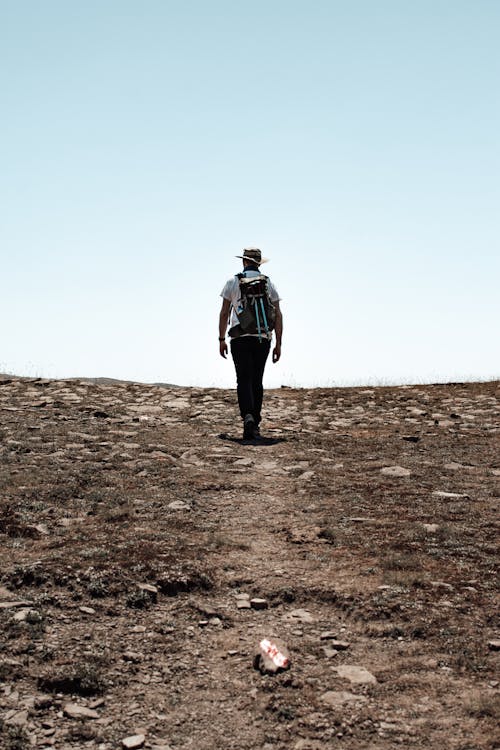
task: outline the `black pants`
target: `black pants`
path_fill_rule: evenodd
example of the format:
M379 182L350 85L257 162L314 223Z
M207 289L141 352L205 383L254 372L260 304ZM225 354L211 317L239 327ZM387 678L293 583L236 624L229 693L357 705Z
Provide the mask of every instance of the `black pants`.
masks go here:
M244 336L235 338L231 342L231 351L237 375L237 392L240 411L242 418L247 414L253 414L256 425L260 424L263 395L263 386L262 382L266 362L270 348L270 341L264 339L260 342L258 336Z

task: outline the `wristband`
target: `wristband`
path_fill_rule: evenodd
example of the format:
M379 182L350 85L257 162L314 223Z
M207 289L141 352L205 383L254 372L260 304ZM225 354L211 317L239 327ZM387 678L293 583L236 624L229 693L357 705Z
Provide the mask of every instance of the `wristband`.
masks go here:
M225 342L226 338L225 340L225 336L224 338L219 337L219 342Z

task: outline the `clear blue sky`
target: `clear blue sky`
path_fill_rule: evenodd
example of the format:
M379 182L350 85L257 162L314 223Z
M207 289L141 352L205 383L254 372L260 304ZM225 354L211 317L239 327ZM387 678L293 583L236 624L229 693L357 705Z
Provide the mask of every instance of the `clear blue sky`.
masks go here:
M235 256L246 245L258 245L272 260L265 268L281 292L285 323L282 361L267 368L266 385L330 385L341 383L453 380L500 376L500 265L499 230L500 182L500 3L495 0L256 0L249 4L234 0L85 0L0 0L0 82L1 110L0 169L0 371L52 377L99 376L190 384L230 386L234 381L233 365L218 356L217 324L222 284L240 268Z

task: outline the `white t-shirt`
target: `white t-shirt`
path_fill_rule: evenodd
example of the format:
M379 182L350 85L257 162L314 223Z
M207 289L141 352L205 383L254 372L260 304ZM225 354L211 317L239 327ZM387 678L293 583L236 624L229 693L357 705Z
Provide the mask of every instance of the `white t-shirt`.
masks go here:
M241 301L239 280L237 276L234 276L225 283L220 296L231 302L231 315L229 328L238 324L238 319L236 313ZM271 302L278 302L280 298L276 288L268 278L268 286ZM257 270L247 269L244 273L247 278L263 275ZM271 332L268 337L264 332L261 336L268 338L273 337ZM241 334L245 336L257 336L260 334Z

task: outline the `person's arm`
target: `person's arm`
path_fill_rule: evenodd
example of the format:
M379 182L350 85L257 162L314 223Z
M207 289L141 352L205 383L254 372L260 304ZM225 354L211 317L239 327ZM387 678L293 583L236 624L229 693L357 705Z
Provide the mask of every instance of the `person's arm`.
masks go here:
M220 312L219 321L219 340L220 354L223 358L227 358L228 348L225 338L229 317L231 305L231 301L224 298L222 304Z
M281 356L281 346L283 327L283 318L281 310L279 301L273 302L275 309L275 331L276 339L275 346L273 350L272 359L273 363L278 362Z

